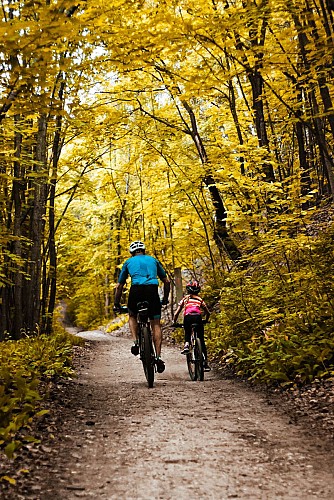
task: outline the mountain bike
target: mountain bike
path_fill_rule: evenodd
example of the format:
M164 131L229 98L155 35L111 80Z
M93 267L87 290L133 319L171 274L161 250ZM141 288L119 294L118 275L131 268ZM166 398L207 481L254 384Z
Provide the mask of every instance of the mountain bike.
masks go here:
M154 384L154 376L156 369L156 357L151 328L148 313L148 301L144 301L137 304L138 314L137 313L139 348L139 352L148 386L150 388L152 388ZM127 313L129 308L122 306L119 308L114 308L115 312Z
M152 388L154 384L154 376L156 368L156 357L155 350L153 342L151 328L150 323L148 315L148 302L144 301L137 304L138 312L137 318L138 324L138 334L140 350L140 358L142 362L144 371L147 381L149 388Z
M204 381L204 357L203 353L201 340L198 336L198 324L195 323L191 325L191 335L189 347L189 353L186 354L186 358L188 370L190 377L192 381ZM176 323L171 326L175 327L184 328L184 325L181 323Z

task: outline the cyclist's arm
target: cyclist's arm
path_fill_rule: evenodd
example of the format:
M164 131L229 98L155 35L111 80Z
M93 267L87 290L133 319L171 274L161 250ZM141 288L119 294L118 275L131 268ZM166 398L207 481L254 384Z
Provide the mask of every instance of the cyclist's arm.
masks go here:
M177 321L177 319L181 311L183 306L181 305L180 304L175 312L173 319L173 322L176 323Z
M163 267L158 259L154 259L156 260L157 270L157 275L159 279L163 282L163 296L162 303L163 305L167 305L170 291L170 282L165 271Z
M120 304L120 302L124 285L123 283L118 283L116 286L115 296L114 301L115 306Z
M210 312L207 306L203 300L202 307L203 308L205 315L206 315L205 320L208 321L211 313Z
M118 282L116 286L114 305L116 306L120 304L123 288L129 275L127 264L127 260L123 265L120 274L118 278Z
M114 305L116 306L120 304L123 288L129 275L127 264L127 260L123 265L120 274L118 278L118 282L116 286Z
M168 300L170 289L170 282L166 275L162 280L163 282L163 296L162 303L168 304Z

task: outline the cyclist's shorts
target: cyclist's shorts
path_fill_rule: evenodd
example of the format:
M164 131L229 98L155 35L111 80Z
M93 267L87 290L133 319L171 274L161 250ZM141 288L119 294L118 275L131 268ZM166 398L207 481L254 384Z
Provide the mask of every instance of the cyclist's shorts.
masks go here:
M147 301L149 304L148 310L150 319L161 319L161 303L160 298L158 292L158 285L132 285L130 289L128 300L128 311L131 316L136 316L138 311L137 306L138 302Z
M201 315L196 314L192 315L191 314L189 315L185 315L184 318L184 326L185 334L187 338L187 342L188 341L190 340L191 330L191 325L195 323L199 326L198 327L197 330L199 338L204 337L204 330L203 321Z

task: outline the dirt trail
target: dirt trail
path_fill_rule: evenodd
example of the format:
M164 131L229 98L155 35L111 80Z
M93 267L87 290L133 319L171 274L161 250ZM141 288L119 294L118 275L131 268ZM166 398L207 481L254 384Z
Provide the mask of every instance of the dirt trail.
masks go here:
M52 447L46 447L47 461L36 459L24 494L16 498L51 499L110 499L145 500L153 498L166 500L201 499L328 499L334 499L333 455L320 440L306 438L301 428L294 425L262 396L244 387L242 383L222 379L214 372L207 373L205 382L190 382L184 358L175 347L163 347L163 357L166 362L166 371L156 377L155 387L148 390L140 361L129 354L130 340L124 336L95 334L97 341L90 356L82 361L79 378L67 384L58 417L58 428ZM95 338L88 334L82 334L88 338Z

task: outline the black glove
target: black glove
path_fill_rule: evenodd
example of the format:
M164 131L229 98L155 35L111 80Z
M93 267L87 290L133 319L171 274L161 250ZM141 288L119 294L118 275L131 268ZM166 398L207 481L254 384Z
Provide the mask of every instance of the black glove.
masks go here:
M121 309L121 307L119 303L115 303L113 309L114 312L119 312Z
M169 303L168 299L162 299L161 301L161 305L164 306L165 306Z

